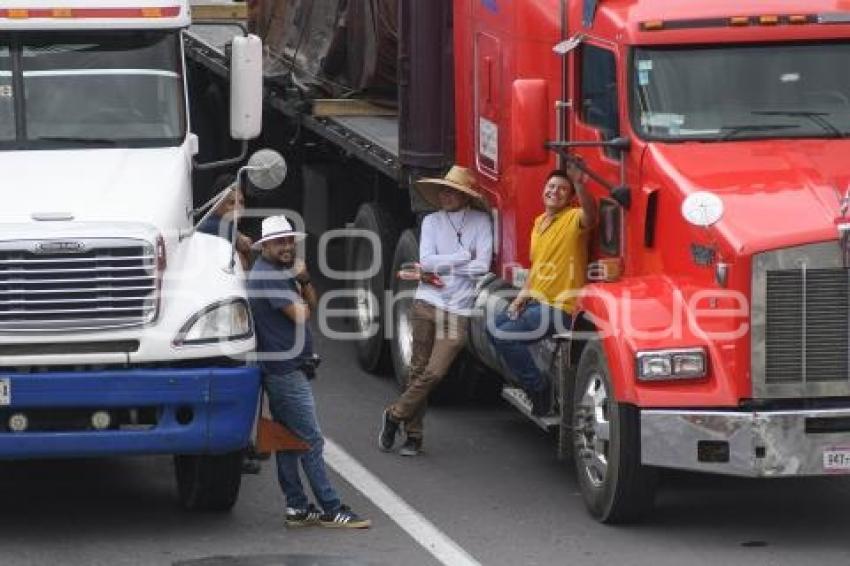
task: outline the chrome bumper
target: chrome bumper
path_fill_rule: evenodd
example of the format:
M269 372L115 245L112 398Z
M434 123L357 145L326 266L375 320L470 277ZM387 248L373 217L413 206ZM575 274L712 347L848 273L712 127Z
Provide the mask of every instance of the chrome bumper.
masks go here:
M850 469L844 469L833 462L826 464L829 451L850 452L850 408L821 410L746 412L663 410L641 410L641 460L645 465L739 476L762 477L814 476L850 473Z

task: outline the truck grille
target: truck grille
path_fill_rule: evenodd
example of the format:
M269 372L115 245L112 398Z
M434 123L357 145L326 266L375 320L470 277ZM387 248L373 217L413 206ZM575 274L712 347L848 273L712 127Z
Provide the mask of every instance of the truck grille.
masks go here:
M776 398L837 396L850 395L850 272L840 265L839 245L833 243L794 248L799 255L790 267L787 260L794 251L785 251L785 260L776 266L758 256L754 264L753 307L753 381L755 397Z
M90 240L69 242L49 241L20 241L0 244L0 331L52 331L83 330L134 326L151 322L156 316L158 305L158 275L155 246L143 240L122 239L118 240Z

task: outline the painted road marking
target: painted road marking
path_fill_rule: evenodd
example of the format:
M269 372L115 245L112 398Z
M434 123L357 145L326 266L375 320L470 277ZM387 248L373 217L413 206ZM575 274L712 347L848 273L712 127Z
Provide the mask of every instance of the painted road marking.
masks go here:
M482 566L472 556L407 503L389 487L334 442L326 437L324 455L325 460L332 469L370 500L401 528L439 561L446 566Z

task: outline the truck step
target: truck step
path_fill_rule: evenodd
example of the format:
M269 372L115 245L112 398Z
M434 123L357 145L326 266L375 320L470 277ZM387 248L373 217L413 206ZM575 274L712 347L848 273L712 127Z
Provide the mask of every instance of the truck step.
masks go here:
M524 391L519 388L505 386L502 390L502 398L504 399L543 430L548 431L558 428L560 417L556 415L552 415L541 417L536 416L532 414L532 403Z

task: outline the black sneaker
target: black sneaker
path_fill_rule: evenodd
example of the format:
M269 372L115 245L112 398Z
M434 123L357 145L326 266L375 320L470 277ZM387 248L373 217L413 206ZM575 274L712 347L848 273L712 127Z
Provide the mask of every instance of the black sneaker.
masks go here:
M320 523L323 527L332 528L341 528L364 529L371 527L371 521L360 517L355 513L346 505L342 505L336 512L330 513L322 514L320 518Z
M391 452L394 446L399 428L399 423L393 420L391 417L389 408L384 410L382 421L382 425L378 440L379 449L385 452Z
M532 415L539 417L548 416L552 411L552 396L548 382L541 390L529 392L528 395L532 403Z
M309 504L306 509L286 508L285 525L289 528L305 527L319 524L322 514L318 508L313 504Z
M399 451L399 455L407 457L411 457L419 455L422 450L422 439L414 437L408 437L406 441L402 446Z

